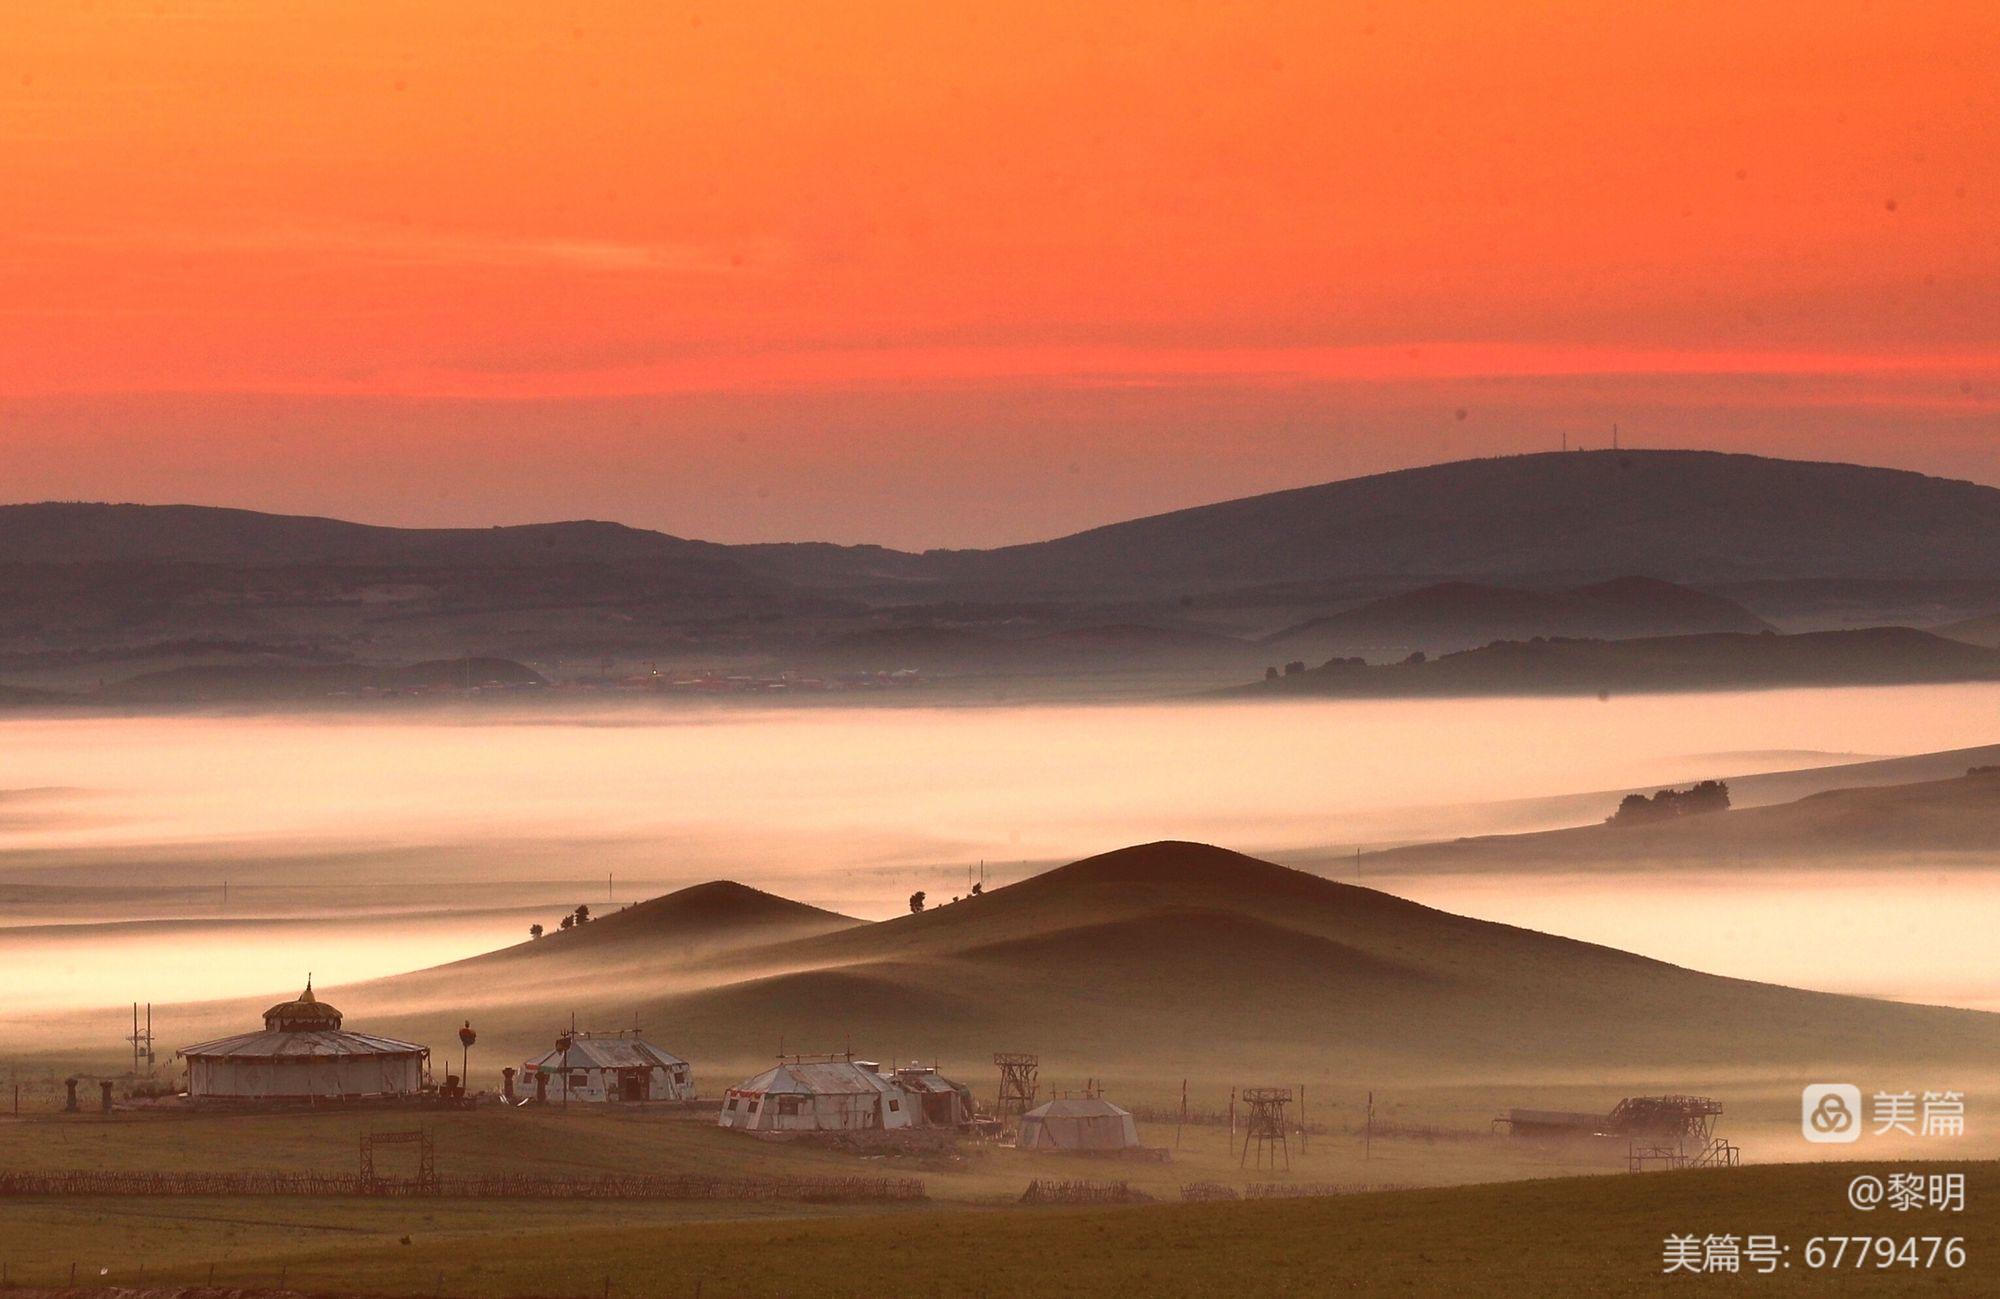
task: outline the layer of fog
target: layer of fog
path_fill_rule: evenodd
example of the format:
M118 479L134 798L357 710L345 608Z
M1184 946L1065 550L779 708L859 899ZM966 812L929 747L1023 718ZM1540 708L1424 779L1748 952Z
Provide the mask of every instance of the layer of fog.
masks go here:
M1561 795L1792 766L1800 753L1907 753L1972 746L1994 739L2000 685L1572 700L1351 701L1034 708L761 709L718 707L267 717L18 718L0 724L0 789L38 793L0 796L0 926L84 926L0 944L0 975L13 1009L289 991L309 969L331 984L452 960L524 937L527 920L725 876L854 915L893 915L915 887L948 897L983 863L990 884L1096 851L1159 838L1198 839L1283 858L1327 858L1355 846L1554 826L1609 809ZM1637 950L1727 974L1976 1005L2000 998L1993 963L1962 948L1949 897L1976 882L1889 879L1869 894L1757 885L1717 873L1633 902L1629 882L1521 882L1477 888L1402 882L1421 901ZM1901 918L1865 945L1817 942L1885 909ZM1721 932L1792 933L1793 942L1718 941L1715 915L1736 917ZM172 932L103 924L157 917L188 921ZM280 928L247 921L311 916L312 925Z

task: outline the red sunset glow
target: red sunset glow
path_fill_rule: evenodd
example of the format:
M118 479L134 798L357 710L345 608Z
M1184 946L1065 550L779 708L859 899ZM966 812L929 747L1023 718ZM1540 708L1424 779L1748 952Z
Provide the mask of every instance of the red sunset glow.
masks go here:
M723 540L813 537L918 546L1016 541L1197 501L1442 458L1606 441L1614 420L1632 441L1886 463L2000 482L2000 16L1988 6L1627 5L869 5L109 3L13 13L0 52L0 466L9 498L186 500L416 524L596 516Z

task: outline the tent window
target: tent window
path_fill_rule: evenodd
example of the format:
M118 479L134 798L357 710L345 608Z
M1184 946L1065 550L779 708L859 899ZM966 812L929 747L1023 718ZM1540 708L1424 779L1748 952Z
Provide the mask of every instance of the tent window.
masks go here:
M796 1095L784 1095L779 1097L777 1101L779 1115L796 1115L800 1112L802 1098Z
M748 1102L747 1109L749 1113L754 1113L758 1112L759 1104L757 1100L753 1099Z
M730 1111L735 1111L738 1107L738 1102L736 1098L730 1098L727 1102L725 1108Z
M900 1112L900 1101L892 1098L888 1103L888 1107L891 1112Z
M569 1083L570 1087L587 1087L589 1083L588 1075L583 1072L572 1072L570 1076Z

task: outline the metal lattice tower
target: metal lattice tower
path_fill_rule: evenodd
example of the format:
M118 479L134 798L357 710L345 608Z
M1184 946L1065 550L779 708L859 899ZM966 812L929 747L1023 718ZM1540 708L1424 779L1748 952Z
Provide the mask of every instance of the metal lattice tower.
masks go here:
M1026 1053L996 1053L993 1057L1001 1075L997 1114L1017 1117L1036 1107L1039 1090L1038 1072L1039 1060L1038 1055Z
M1289 1148L1286 1120L1286 1108L1292 1099L1292 1089L1277 1087L1244 1088L1241 1094L1249 1109L1245 1140L1240 1165L1251 1164L1253 1142L1255 1149L1254 1167L1278 1170L1280 1156L1286 1171L1290 1171Z

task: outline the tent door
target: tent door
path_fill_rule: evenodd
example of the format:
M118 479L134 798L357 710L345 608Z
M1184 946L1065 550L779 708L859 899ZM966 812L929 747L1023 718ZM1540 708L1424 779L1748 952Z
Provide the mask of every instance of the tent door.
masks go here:
M621 1100L636 1102L647 1100L647 1073L632 1071L621 1074Z

